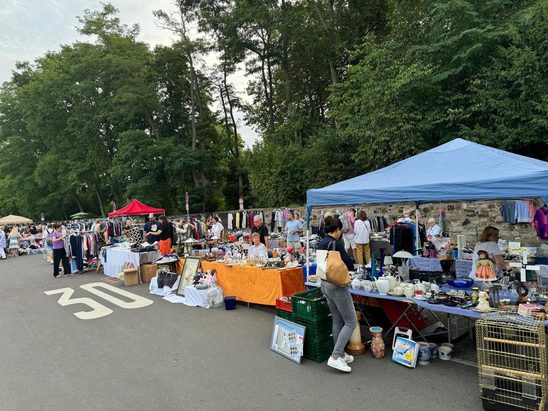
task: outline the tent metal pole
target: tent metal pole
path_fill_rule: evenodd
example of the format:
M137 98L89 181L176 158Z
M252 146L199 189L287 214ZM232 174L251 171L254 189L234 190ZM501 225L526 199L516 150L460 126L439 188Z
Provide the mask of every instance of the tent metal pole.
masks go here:
M416 237L415 246L415 251L416 255L419 255L419 247L420 243L419 230L419 202L416 202L415 217L416 221L415 222Z
M310 270L310 253L309 249L310 245L310 238L309 240L310 234L310 211L307 206L306 230L306 273L305 271L306 277L307 282Z

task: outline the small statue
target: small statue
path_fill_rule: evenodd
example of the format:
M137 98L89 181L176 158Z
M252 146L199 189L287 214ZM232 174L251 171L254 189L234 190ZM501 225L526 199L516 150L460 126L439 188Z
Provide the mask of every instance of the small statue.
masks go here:
M480 291L479 294L479 302L476 308L477 311L490 311L490 308L488 298L488 293L484 291Z

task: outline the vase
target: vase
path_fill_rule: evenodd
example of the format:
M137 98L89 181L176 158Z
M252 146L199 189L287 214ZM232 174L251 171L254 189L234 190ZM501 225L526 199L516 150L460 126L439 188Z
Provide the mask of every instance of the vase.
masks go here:
M429 365L431 360L431 352L429 344L425 342L419 342L419 355L418 360L420 365Z
M371 351L373 358L379 359L384 357L385 353L385 344L382 337L382 327L370 327L370 331L372 336L371 345Z
M355 328L346 347L346 351L351 355L356 356L364 354L366 350L365 345L362 343L361 338L360 324L359 322L361 315L360 311L356 311L356 315L357 323Z

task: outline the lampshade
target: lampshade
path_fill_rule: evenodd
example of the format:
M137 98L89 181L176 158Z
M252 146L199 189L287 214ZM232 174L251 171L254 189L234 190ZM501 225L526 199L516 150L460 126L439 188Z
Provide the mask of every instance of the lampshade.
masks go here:
M392 255L394 256L392 257L401 258L413 258L414 256L410 253L406 251L402 250L401 250Z
M385 256L384 259L384 264L385 266L392 265L393 265L393 260L391 256Z

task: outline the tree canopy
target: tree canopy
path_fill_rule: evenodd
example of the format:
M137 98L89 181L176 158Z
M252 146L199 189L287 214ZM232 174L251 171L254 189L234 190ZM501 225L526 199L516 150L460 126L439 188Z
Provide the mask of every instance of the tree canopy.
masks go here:
M79 19L79 30L88 40L66 45L31 62L18 62L11 79L0 88L0 212L62 219L79 210L106 215L114 201L120 206L132 197L165 209L170 213L183 213L185 192L190 192L192 212L235 209L241 196L249 206L274 206L303 203L307 188L319 187L382 167L459 136L485 144L548 161L548 86L548 5L545 1L473 0L416 1L386 0L177 0L178 12L174 17L158 10L152 17L177 37L172 45L153 48L137 40L140 27L121 24L114 6L107 4L97 11L86 10ZM247 121L262 137L252 148L245 148L235 119L238 111L243 112ZM247 100L238 95L229 79L242 67L248 81ZM219 56L213 67L198 63L209 52ZM200 28L201 38L190 38L190 26Z

